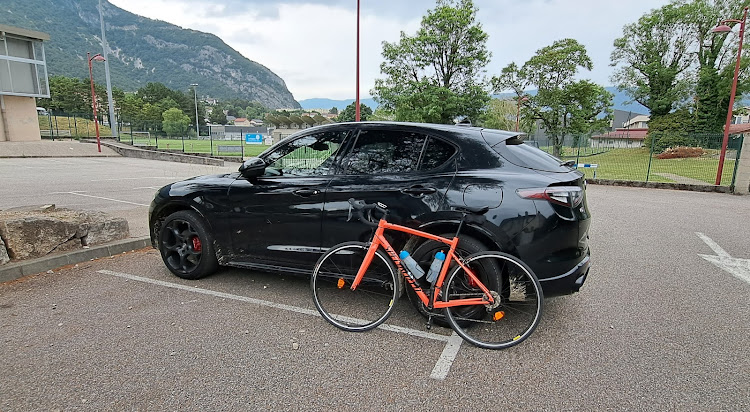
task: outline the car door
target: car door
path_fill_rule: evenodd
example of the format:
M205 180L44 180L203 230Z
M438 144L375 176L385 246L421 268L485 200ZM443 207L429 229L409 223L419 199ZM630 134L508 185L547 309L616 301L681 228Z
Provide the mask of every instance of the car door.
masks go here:
M232 239L235 262L306 269L310 269L319 256L321 243L321 223L325 189L336 170L338 153L348 133L347 129L337 128L303 135L284 144L262 158L267 164L264 176L250 180L239 177L230 187L229 195L233 202L232 221Z
M349 216L348 198L362 199L369 203L380 202L388 207L392 222L416 227L420 220L439 210L446 210L445 193L455 176L457 147L443 138L426 134L416 128L376 125L362 125L352 136L352 141L346 154L342 155L340 172L333 177L328 185L324 210L322 242L323 247L329 247L339 242L349 240L366 240L370 234L370 229Z

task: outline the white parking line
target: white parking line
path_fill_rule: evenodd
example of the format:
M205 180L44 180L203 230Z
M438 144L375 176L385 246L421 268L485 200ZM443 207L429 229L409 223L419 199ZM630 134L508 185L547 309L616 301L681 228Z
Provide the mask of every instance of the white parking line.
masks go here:
M144 177L121 178L115 178L96 180L89 180L92 182L97 182L118 181L135 180L152 179L156 179L171 180L180 179L177 177L169 177L165 176L159 177L147 176L142 176Z
M90 195L84 194L79 191L71 191L69 192L53 192L50 194L68 194L86 197L99 199L103 200L107 200L120 203L130 204L138 206L143 206L148 207L148 204L143 204L137 203L121 200L110 198Z
M697 236L701 238L717 255L707 255L699 254L697 255L712 263L718 267L728 272L737 278L750 284L750 259L732 258L729 253L724 250L715 242L704 234L699 232L695 232Z
M183 285L153 279L130 274L100 269L97 273L109 275L161 286L228 299L289 311L296 313L320 317L318 311L252 298ZM405 334L416 337L446 342L446 345L431 373L430 378L440 380L445 379L463 341L455 332L451 336L447 336L393 325L383 324L378 328L388 331Z

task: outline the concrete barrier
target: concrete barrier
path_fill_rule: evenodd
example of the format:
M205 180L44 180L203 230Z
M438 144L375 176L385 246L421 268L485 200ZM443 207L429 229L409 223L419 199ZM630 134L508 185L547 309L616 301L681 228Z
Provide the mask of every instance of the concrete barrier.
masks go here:
M183 163L198 164L216 166L224 166L224 160L210 157L196 156L179 153L172 153L156 150L150 150L132 146L114 141L101 140L101 144L110 148L122 156L127 157L138 158L152 160L167 161ZM96 143L96 140L81 140L90 143Z

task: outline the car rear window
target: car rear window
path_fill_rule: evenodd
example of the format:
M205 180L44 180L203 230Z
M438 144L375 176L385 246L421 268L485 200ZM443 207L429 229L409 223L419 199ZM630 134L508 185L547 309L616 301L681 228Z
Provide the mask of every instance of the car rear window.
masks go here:
M419 169L423 171L426 171L438 168L444 164L455 154L456 150L453 146L441 140L432 137L431 136L427 142L425 150L423 153Z
M494 150L509 162L518 166L526 168L551 172L568 172L572 169L567 166L563 166L561 160L535 147L525 144L520 138L514 137L497 143L492 146Z

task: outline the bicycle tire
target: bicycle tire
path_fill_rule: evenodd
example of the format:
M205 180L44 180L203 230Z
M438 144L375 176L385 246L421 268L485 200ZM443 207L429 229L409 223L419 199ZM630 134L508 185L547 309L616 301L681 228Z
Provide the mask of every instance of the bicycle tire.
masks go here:
M399 294L399 284L395 266L383 250L377 250L370 265L357 289L352 291L350 286L360 267L369 248L368 244L361 242L346 242L331 247L316 263L311 279L311 287L315 306L325 320L342 330L356 332L371 330L384 322L392 313Z
M468 342L479 347L489 349L505 349L521 343L531 335L539 323L542 315L544 303L542 290L539 281L533 272L525 263L513 256L502 252L488 251L472 254L463 262L482 279L494 277L499 280L487 285L497 302L495 307L474 305L445 308L446 319L455 332ZM476 285L472 285L463 268L458 266L448 276L442 295L443 301L448 301L453 299L482 297L483 293ZM493 289L493 285L500 285L499 290ZM481 312L475 309L482 306Z

